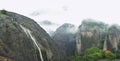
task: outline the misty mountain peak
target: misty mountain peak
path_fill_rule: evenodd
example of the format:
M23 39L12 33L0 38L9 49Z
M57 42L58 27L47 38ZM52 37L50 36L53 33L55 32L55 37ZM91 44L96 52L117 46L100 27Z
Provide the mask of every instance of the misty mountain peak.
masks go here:
M75 25L67 23L64 23L64 24L60 26L60 27L55 30L62 33L66 32L64 33L75 33L77 29L75 26Z
M93 20L94 19L87 19L83 20L81 25L78 27L82 30L80 31L83 31L87 29L90 31L92 30L96 30L103 31L107 30L108 26L108 25L102 22Z

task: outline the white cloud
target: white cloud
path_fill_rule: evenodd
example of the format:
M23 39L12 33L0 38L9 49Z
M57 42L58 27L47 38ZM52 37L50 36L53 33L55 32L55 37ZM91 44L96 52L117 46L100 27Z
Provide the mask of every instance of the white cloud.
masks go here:
M56 31L56 27L57 29L60 25L61 24L57 24L49 21L49 20L45 20L37 23L40 25L41 25L41 27L47 31L47 33L51 34L50 33L52 30L53 32Z

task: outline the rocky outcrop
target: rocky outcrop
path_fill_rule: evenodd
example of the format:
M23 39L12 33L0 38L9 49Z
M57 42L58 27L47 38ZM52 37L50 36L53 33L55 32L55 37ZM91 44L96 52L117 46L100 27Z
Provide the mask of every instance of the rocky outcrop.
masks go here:
M64 61L63 57L62 59L62 54L59 53L59 49L57 49L56 44L54 42L46 32L45 30L44 30L33 20L24 16L14 13L10 12L8 12L4 14L0 14L0 56L6 57L10 59L10 60L19 61L41 61L38 49L33 42L33 40L29 37L28 36L25 32L20 26L21 25L26 28L30 30L31 31L31 35L36 39L37 43L41 49L44 61Z
M102 39L106 37L103 37L106 31L106 29L107 25L101 22L97 22L91 19L87 19L86 21L85 19L79 27L79 29L77 33L75 34L77 34L76 37L76 45L77 51L79 55L84 54L84 53L87 48L96 47L101 47L101 42L104 40Z
M112 51L117 51L118 50L118 46L120 42L120 26L118 25L111 25L113 26L109 27L108 33L107 44L107 49L111 50Z
M61 52L65 58L69 58L68 59L74 54L76 49L75 44L75 39L76 27L75 26L71 24L66 23L62 25L58 28L57 29L54 33L53 38L55 41L55 42L58 46L59 49L60 47ZM68 61L70 61L69 59Z
M95 47L105 50L109 50L113 52L118 51L116 50L120 50L118 46L119 46L120 42L120 27L119 25L115 25L109 26L108 25L101 22L97 22L91 19L87 19L89 20L84 20L80 26L79 25L79 29L77 33L75 34L77 34L76 37L76 46L78 54L80 55L84 54L86 49L88 48Z

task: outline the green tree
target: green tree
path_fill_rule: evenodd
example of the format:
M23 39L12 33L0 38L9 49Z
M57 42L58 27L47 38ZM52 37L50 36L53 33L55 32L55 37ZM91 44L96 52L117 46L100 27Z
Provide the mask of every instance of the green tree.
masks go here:
M88 50L87 48L85 55L83 56L87 59L89 60L87 61L95 61L99 59L102 59L103 57L103 51L97 48L90 48Z
M101 59L112 60L116 58L116 55L110 51L108 50L104 51L99 49L100 48L89 48L84 52L86 53L82 56L75 55L72 61L97 61Z
M112 60L116 58L116 55L114 53L110 52L109 53L105 53L105 59Z
M116 58L120 59L120 42L118 45L118 50L114 53L116 54Z

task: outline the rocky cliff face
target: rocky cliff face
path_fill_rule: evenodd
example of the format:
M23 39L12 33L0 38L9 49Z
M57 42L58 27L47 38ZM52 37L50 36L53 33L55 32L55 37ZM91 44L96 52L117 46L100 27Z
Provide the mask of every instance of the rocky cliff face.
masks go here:
M64 55L63 56L69 59L70 57L71 56L74 54L76 49L75 44L75 36L76 30L75 26L71 24L66 23L62 25L58 28L57 29L55 32L53 36L53 38L58 46L58 48L61 48L59 49L63 52L60 52ZM69 61L71 60L67 60Z
M0 14L0 60L5 61L4 58L5 58L11 61L41 61L41 60L38 49L33 42L33 40L29 37L28 36L25 32L20 26L21 25L26 28L30 30L31 31L31 35L35 38L38 45L41 49L41 50L43 57L44 61L64 61L61 54L60 54L58 49L56 48L56 44L54 42L46 32L33 20L24 16L14 13L10 12L8 12L4 14Z
M120 26L118 25L111 25L113 26L109 27L107 39L107 49L108 49L112 51L117 51L118 50L118 46L120 41Z
M120 50L118 47L118 46L120 42L120 27L119 25L115 25L109 26L101 22L97 22L93 20L89 19L88 20L84 20L80 26L79 25L79 29L77 33L75 34L77 34L76 37L76 43L77 51L79 55L84 54L85 50L88 48L95 47L105 50L115 51Z
M77 51L79 55L84 54L84 53L87 48L96 47L101 47L101 42L104 40L102 39L106 37L103 37L106 31L106 27L107 25L101 22L96 22L91 19L87 19L89 20L84 20L80 26L79 27L78 33L77 31L76 35L77 33L76 38L76 43Z

